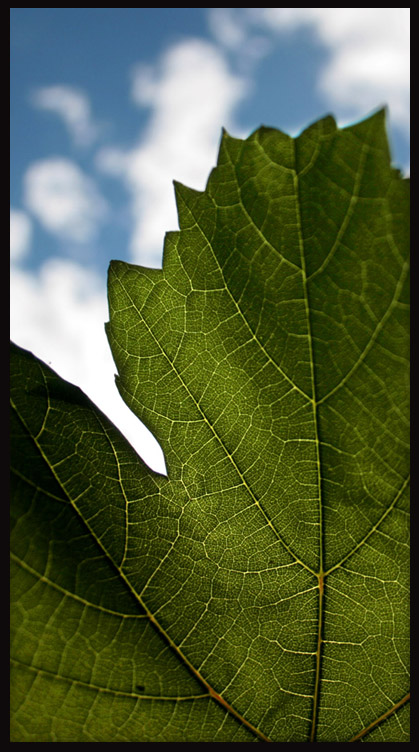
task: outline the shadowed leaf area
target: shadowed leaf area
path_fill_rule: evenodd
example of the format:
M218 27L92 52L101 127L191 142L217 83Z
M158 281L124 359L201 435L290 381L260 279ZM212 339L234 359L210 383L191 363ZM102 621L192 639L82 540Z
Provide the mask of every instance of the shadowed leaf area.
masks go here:
M180 231L166 234L163 270L152 270L117 261L110 264L108 337L116 364L118 389L129 407L155 434L165 453L167 477L151 471L107 418L78 390L29 353L12 345L12 742L289 742L408 741L408 470L408 183L390 163L383 110L358 124L339 130L331 116L316 122L295 139L264 126L243 141L223 133L218 162L203 193L176 184Z

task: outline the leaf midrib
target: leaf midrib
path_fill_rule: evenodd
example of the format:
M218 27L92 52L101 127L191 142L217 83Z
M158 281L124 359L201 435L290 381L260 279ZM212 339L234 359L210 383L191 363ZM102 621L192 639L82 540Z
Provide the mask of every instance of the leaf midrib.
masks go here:
M312 721L310 735L310 742L314 742L316 737L317 716L319 704L320 682L320 674L322 655L323 621L324 585L323 557L324 553L322 490L318 419L317 412L316 385L314 369L314 359L309 297L302 223L299 180L297 170L297 140L293 140L295 170L294 175L294 181L296 200L297 228L299 241L302 277L310 359L311 386L312 398L313 421L315 436L318 498L319 532L319 549L318 553L319 569L317 574L319 591L316 660L313 698Z

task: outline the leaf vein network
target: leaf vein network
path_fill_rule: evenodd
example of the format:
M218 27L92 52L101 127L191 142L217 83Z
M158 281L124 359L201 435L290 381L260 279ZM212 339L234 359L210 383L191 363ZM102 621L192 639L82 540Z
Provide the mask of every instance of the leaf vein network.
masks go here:
M354 555L369 538L373 533L377 532L380 525L395 507L398 501L401 497L403 493L410 483L410 473L403 481L396 493L392 501L384 511L377 521L363 538L346 554L344 558L334 565L325 573L325 577L338 568L342 566L344 562Z
M293 389L299 392L307 401L312 402L311 397L299 387L292 380L268 352L246 318L241 308L239 303L234 297L228 286L222 267L216 254L213 248L210 240L193 215L195 220L195 227L201 234L205 240L215 262L224 284L222 290L226 292L232 301L240 317L251 335L251 337L257 344L269 363L271 363L281 376L289 382ZM283 261L290 264L295 267L299 274L301 274L301 269L283 257ZM262 238L267 245L271 245L270 244L262 235ZM217 206L213 198L211 198L215 207ZM244 208L242 202L239 207ZM305 337L307 335L300 335Z
M211 699L211 694L208 692L194 695L176 696L152 695L148 695L141 692L132 692L120 690L98 685L48 670L28 664L23 661L11 658L11 662L28 670L38 675L44 675L56 680L83 687L96 692L109 694L116 697L120 696L132 698L136 700L142 700L170 702L178 702L205 699Z
M65 597L78 602L87 608L99 611L110 615L119 617L122 619L143 619L147 618L147 614L126 614L122 612L113 610L94 603L83 598L72 592L55 582L45 575L36 570L12 552L11 553L11 559L16 563L27 571L35 578L61 593Z
M199 401L191 391L178 370L164 349L161 343L156 337L152 329L148 325L146 321L144 321L145 326L166 359L170 367L200 413L203 419L210 429L219 444L229 459L241 481L243 486L249 494L258 508L261 512L267 524L271 529L277 538L292 557L306 569L314 574L313 570L301 560L291 549L279 533L261 505L260 501L253 492L246 479L243 473L240 469L233 455L225 444L222 438L215 429L211 421L209 421L202 408ZM126 287L124 291L131 301L133 307L140 317L140 312L135 302Z
M405 262L402 267L399 278L396 284L394 295L382 317L377 324L370 338L356 361L337 385L333 388L317 402L318 405L322 404L334 394L345 384L364 361L370 351L397 303L409 270L409 265Z

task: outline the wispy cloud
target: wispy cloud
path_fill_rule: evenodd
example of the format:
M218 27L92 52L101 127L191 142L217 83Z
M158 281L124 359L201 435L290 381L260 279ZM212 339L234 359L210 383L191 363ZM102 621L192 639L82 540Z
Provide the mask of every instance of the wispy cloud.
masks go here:
M51 158L35 162L29 167L24 176L24 204L40 222L46 230L63 239L79 243L87 242L94 237L100 224L106 216L107 206L92 179L85 175L75 162L62 158Z
M32 92L31 101L35 107L52 112L62 119L72 139L77 146L89 146L96 140L99 130L97 125L93 120L90 103L86 94L77 88L63 85L56 85L37 88Z
M303 26L311 27L316 37L330 52L329 58L319 73L317 87L331 107L343 108L350 118L360 116L380 105L388 104L392 121L406 132L409 126L409 52L410 8L253 8L246 11L255 24L279 33L289 32Z
M10 254L12 262L19 262L27 256L30 250L32 235L32 223L28 215L23 211L14 209L10 209Z
M240 8L210 8L207 15L209 28L215 39L222 45L229 49L236 50L240 48L247 41L248 33L248 26L247 19Z
M237 68L241 71L251 74L255 64L272 50L272 43L266 34L257 33L251 17L245 8L208 8L207 13L207 21L209 30L217 44L226 51L234 54Z
M246 83L244 78L233 75L221 51L213 44L197 39L190 39L170 47L154 66L139 66L132 73L132 98L138 106L151 108L149 125L137 146L128 153L116 149L101 152L98 158L98 166L122 177L131 195L133 224L131 247L132 259L139 263L160 266L165 231L178 228L172 181L175 179L192 187L203 189L210 170L215 163L222 126L230 126L235 107L246 92Z

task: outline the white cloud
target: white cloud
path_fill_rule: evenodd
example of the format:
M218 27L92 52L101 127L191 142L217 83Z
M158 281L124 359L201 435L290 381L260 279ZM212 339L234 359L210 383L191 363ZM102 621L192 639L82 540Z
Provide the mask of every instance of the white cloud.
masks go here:
M279 32L292 30L304 25L310 25L319 39L330 50L330 56L319 76L318 86L332 106L344 107L349 115L360 116L380 105L388 104L393 122L406 131L409 126L409 52L410 8L254 8L247 11L254 22L268 27Z
M19 262L29 253L32 236L32 224L28 215L23 211L14 209L10 209L10 256L12 262Z
M208 22L209 28L217 41L224 46L231 49L236 50L242 46L247 40L247 31L246 16L237 8L210 8L208 14Z
M209 30L218 44L227 50L235 53L236 63L240 70L248 72L252 70L253 65L272 50L271 42L266 35L255 34L250 15L241 8L210 8L206 10Z
M37 88L32 94L31 98L32 104L40 109L48 110L59 116L63 121L76 145L81 146L88 146L94 142L98 134L98 129L92 119L90 103L86 95L81 91L73 87L62 85Z
M37 275L12 267L11 275L11 339L46 362L64 378L80 387L113 421L150 466L160 472L166 471L162 452L155 439L123 402L117 391L114 381L115 367L104 329L104 323L109 317L104 286L95 274L75 262L61 259L52 259L44 263Z
M106 203L99 193L93 181L83 173L81 169L72 161L62 158L51 158L33 163L28 169L24 177L24 199L26 207L37 217L46 230L62 238L79 243L87 242L95 236L99 225L105 218L107 210Z
M150 123L138 146L128 153L119 152L115 149L104 151L98 156L98 165L115 175L119 172L123 176L132 197L132 213L134 224L131 246L132 257L135 262L153 266L160 266L164 233L177 228L177 218L173 190L173 179L203 190L210 170L215 164L222 126L230 127L234 108L247 91L245 81L231 73L223 55L213 44L196 39L189 39L168 49L156 66L137 67L133 73L132 96L137 105L151 107Z

